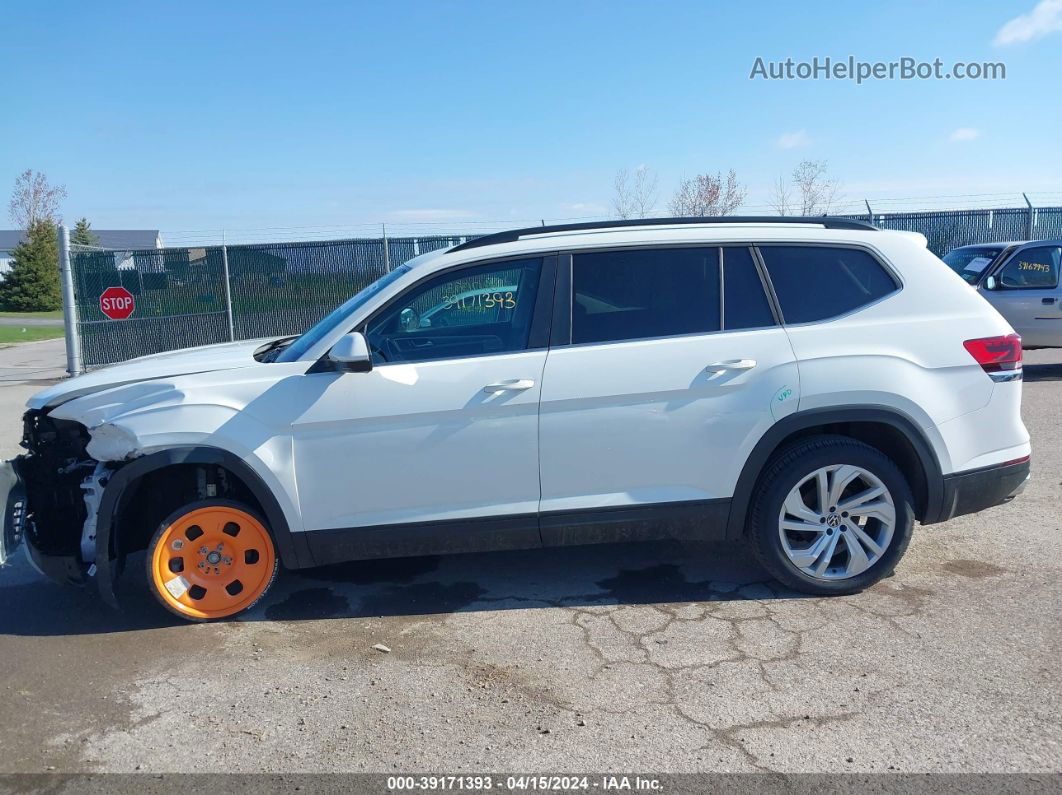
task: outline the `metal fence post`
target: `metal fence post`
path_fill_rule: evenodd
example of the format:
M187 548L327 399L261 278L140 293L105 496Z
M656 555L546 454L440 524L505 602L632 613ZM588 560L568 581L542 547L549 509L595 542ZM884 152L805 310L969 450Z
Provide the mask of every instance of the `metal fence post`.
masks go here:
M1033 219L1034 210L1033 206L1027 195L1023 191L1022 195L1027 205L1026 240L1032 240L1034 236L1033 234L1034 218Z
M235 341L234 321L231 292L230 274L227 251L227 246L224 240L224 234L223 234L222 257L224 285L225 304L226 310L230 341Z
M381 224L382 230L383 254L384 252L385 267L388 272L391 270L389 254L389 247L385 224Z
M68 227L60 223L58 231L59 262L64 316L65 338L67 361L67 372L72 376L77 376L83 372L77 308L75 297L70 255L70 240Z

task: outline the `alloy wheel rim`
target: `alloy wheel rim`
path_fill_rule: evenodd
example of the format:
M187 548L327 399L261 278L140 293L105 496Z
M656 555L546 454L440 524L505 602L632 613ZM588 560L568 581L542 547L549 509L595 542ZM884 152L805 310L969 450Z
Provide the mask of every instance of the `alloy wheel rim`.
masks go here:
M850 464L821 467L802 478L789 492L780 510L778 520L779 536L783 550L791 563L804 574L818 580L838 581L858 576L878 562L890 546L896 525L896 512L892 496L880 478L867 470Z

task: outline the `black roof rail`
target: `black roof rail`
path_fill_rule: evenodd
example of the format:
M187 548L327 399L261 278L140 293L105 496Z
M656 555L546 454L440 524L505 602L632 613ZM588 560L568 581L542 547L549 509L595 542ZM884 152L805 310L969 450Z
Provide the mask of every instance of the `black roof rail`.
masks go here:
M673 217L599 221L532 227L510 230L478 237L451 248L452 252L514 241L526 236L573 231L650 226L704 224L812 224L832 229L879 231L877 227L867 222L830 216L712 216L708 217Z

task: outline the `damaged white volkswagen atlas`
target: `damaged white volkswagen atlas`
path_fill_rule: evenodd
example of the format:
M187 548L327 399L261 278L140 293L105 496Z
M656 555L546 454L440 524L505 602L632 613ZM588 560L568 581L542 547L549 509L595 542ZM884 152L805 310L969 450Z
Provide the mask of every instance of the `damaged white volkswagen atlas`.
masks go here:
M908 545L915 521L930 524L1006 502L1024 487L1030 468L1030 439L1020 417L1022 343L1003 318L925 247L925 239L844 219L670 219L536 228L493 235L416 258L371 284L299 337L221 345L145 357L65 381L34 395L25 416L24 453L0 471L0 498L6 502L0 558L24 541L35 567L55 580L94 585L112 604L114 576L129 553L146 550L147 586L167 609L188 620L230 617L256 604L274 580L280 562L294 569L354 559L666 538L746 540L769 573L789 587L816 594L847 594L871 585L892 571Z

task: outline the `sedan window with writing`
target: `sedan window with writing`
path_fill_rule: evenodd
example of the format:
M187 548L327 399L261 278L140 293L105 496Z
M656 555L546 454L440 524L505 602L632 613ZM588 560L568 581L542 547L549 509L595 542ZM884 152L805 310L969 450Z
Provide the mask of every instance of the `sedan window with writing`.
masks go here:
M1062 246L1041 246L1018 251L999 272L999 283L1005 289L1040 289L1057 287Z

